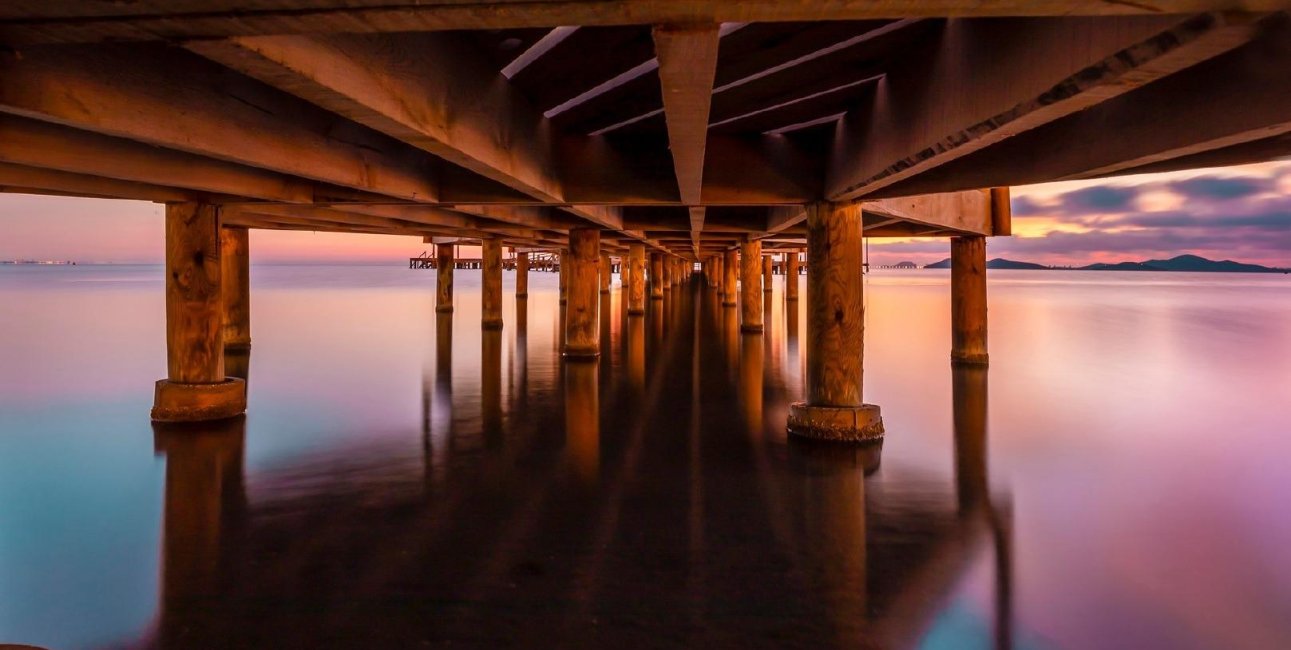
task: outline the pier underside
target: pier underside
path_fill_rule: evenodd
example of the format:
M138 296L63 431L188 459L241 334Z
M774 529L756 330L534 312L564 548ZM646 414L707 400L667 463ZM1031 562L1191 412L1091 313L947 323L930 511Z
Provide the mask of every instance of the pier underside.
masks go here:
M760 332L768 254L795 270L802 254L808 278L808 358L817 353L802 423L843 408L857 424L841 438L874 438L883 425L861 398L861 255L862 237L954 238L954 361L986 364L985 238L1011 234L1008 186L1266 160L1291 153L1291 24L1281 0L1190 0L1120 3L1086 0L874 1L808 2L443 0L439 2L304 0L142 0L126 3L6 2L0 13L0 190L14 192L147 200L167 204L169 376L158 389L158 420L181 420L238 413L246 395L229 389L212 350L250 346L245 228L418 235L451 257L453 244L480 245L486 329L503 328L500 281L503 265L528 273L517 255L558 255L570 360L596 358L596 299L615 265L625 270L634 315L672 290L700 268L726 307L740 305L743 331ZM452 312L452 264L440 264L437 309ZM181 409L165 408L162 390L189 396Z

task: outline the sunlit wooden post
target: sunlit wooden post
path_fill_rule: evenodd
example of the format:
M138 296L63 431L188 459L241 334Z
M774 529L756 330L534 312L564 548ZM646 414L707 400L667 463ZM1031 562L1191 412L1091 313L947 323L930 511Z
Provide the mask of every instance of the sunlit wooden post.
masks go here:
M250 326L249 238L249 229L240 227L220 227L221 245L222 291L223 295L224 317L223 325L224 347L225 351L245 351L251 347Z
M737 303L737 274L739 270L738 255L738 251L734 248L730 248L725 252L722 264L723 268L723 280L722 291L723 297L722 306L734 307Z
M482 244L482 262L481 266L482 276L482 329L499 329L503 327L502 310L502 273L501 242L496 239L483 239Z
M598 299L598 289L597 284L600 241L600 230L592 228L574 228L569 231L570 251L567 260L569 268L569 301L567 306L564 356L576 358L595 357L599 354L599 341L597 325Z
M529 259L528 252L516 252L516 265L515 296L518 298L527 298Z
M864 304L862 266L862 218L860 206L822 203L808 206L807 219L808 260L806 401L791 405L788 420L788 432L804 437L848 441L875 441L883 439L883 425L879 408L862 401Z
M785 298L789 301L797 301L799 294L800 270L799 251L796 249L789 251L786 255L785 275L786 281Z
M741 244L740 260L741 280L741 331L754 333L763 331L762 276L762 266L761 241L749 241Z
M224 368L224 316L219 208L213 205L194 203L176 203L166 205L166 301L168 378L156 382L152 420L167 422L211 420L234 416L244 412L246 407L245 383L241 379L225 377Z
M649 279L651 300L661 300L664 296L663 273L663 263L662 254L654 251L650 256L650 270Z
M672 257L661 257L662 282L661 283L664 291L670 291L674 282L673 272L675 268Z
M632 242L629 246L629 253L626 268L628 303L628 315L639 315L645 313L645 257L644 244Z
M764 292L772 292L773 286L773 261L771 255L764 255L762 259L762 287Z
M558 256L559 288L559 305L567 305L569 284L568 267L569 255L567 249L560 249Z
M952 362L958 364L978 364L983 365L988 364L987 329L986 243L984 237L978 236L951 237L951 274Z
M599 280L599 287L600 293L609 293L611 289L612 269L611 256L607 253L601 253L600 257Z
M448 243L437 244L436 274L437 278L436 311L443 313L452 312L454 308L453 301L453 289L455 261L454 256L454 244Z

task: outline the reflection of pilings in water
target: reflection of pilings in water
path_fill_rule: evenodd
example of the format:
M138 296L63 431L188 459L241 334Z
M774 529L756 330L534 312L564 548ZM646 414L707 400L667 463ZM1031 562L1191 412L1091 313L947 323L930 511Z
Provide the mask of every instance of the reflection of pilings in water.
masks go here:
M628 316L627 323L627 364L629 379L633 392L639 395L645 391L645 327L644 318L639 315Z
M798 301L787 302L785 308L786 330L786 367L789 371L789 380L785 382L792 401L803 399L802 391L803 361L800 351L799 340L799 320Z
M740 401L744 409L744 420L750 434L759 437L763 429L763 421L764 337L757 332L740 334L740 352L739 375Z
M199 424L175 425L154 425L154 450L166 458L162 552L162 600L159 638L163 647L181 647L184 636L195 631L195 638L204 638L214 631L218 614L211 612L207 604L223 592L221 565L231 530L242 518L246 509L243 469L245 417L238 417Z
M501 330L483 330L481 350L481 405L482 433L486 444L491 447L499 446L502 441L501 382Z
M723 305L721 317L721 327L722 343L729 376L734 380L737 375L739 352L739 312L735 307Z
M513 362L517 367L518 383L517 389L513 392L512 397L519 409L527 408L528 386L527 322L528 316L527 298L517 298L515 308L516 331L515 340L515 354Z
M961 516L970 518L982 516L990 528L994 545L994 559L996 572L995 633L996 648L1012 648L1012 559L1010 527L992 501L990 495L988 463L988 368L984 365L957 365L952 368L953 419L954 427L955 473L958 503Z
M593 486L598 482L600 469L598 375L598 363L580 360L566 362L564 379L566 424L566 448L575 474L584 485Z
M702 313L697 307L694 311L691 347L691 414L688 439L689 470L688 477L688 542L687 551L688 557L687 588L690 622L696 629L702 629L704 621L704 600L703 587L707 581L704 553L704 501L702 455L702 404L701 393L702 387L700 362L702 345L701 328ZM701 288L696 294L702 302L709 298Z
M429 423L423 445L426 454L427 482L431 479L429 469L435 466L444 466L441 458L436 458L437 454L441 455L447 452L444 445L435 445L435 438L452 441L452 339L453 319L451 311L436 314L436 332L435 363L432 398L429 404L429 415L425 418Z
M602 352L599 358L603 378L608 378L613 361L612 320L612 302L611 295L607 289L600 294L598 311L600 348ZM608 256L603 256L602 268L608 266Z
M875 641L865 632L868 616L865 475L878 468L881 444L844 445L826 441L802 440L790 437L788 443L790 461L798 471L808 477L803 486L802 500L795 512L801 518L796 527L801 545L796 554L805 565L806 573L814 578L834 626L838 647L870 647Z

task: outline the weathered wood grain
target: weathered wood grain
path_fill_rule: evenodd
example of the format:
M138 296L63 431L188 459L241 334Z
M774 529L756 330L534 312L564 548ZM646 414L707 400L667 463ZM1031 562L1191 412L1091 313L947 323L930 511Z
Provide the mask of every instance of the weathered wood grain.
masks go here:
M862 217L860 206L822 203L809 206L807 222L808 265L807 280L806 402L809 406L858 407L862 405L864 310L862 263Z

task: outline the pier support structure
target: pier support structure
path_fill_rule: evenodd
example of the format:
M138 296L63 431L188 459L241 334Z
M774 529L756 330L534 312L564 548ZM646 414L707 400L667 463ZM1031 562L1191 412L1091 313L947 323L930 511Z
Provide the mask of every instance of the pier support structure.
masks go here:
M501 243L498 239L485 239L481 241L482 255L481 269L482 275L482 301L481 324L483 329L499 329L503 328L502 309L502 266Z
M976 236L951 237L951 270L952 362L956 364L988 365L987 331L986 243L984 237Z
M569 231L570 253L566 257L569 267L569 300L567 309L564 354L565 358L593 358L599 355L599 334L597 326L598 300L598 264L600 257L600 230L592 228L576 228Z
M788 420L788 431L801 437L852 442L882 441L884 430L879 407L862 401L863 367L864 288L862 270L862 218L860 205L818 203L807 207L808 277L806 401L791 404Z
M663 271L663 261L662 254L657 252L650 255L650 271L649 275L650 295L651 300L661 300L664 296Z
M609 253L600 253L599 281L599 287L600 293L605 294L610 293L612 276L612 262Z
M785 291L785 297L787 301L797 301L799 296L800 266L799 257L800 253L797 249L786 252L785 277L786 286Z
M764 255L762 258L762 288L764 292L772 292L773 288L773 263L771 255Z
M166 262L165 266L168 378L156 382L152 420L162 422L184 422L223 419L244 413L246 408L245 381L226 377L224 370L224 310L222 286L223 277L219 207L197 203L175 203L166 205Z
M515 294L516 298L527 298L529 259L528 252L516 252L516 265Z
M454 255L454 244L448 243L437 244L436 268L437 280L436 311L442 313L449 313L453 311L453 277L455 264Z
M249 229L241 227L220 227L223 310L224 350L240 352L248 350L251 346L250 325L249 246Z
M661 283L664 291L670 291L675 283L675 278L674 273L675 267L673 258L669 256L661 256L662 281Z
M628 301L628 315L641 315L645 313L645 257L644 244L632 243L629 247L629 253L625 273Z
M565 248L559 251L559 304L563 306L567 304L568 296L568 279L569 281L568 270L569 253Z
M723 298L722 305L728 307L734 307L737 303L737 274L739 269L738 258L738 251L734 248L729 248L724 254L722 265L723 276L722 291Z
M741 331L748 333L759 333L763 331L762 274L763 259L760 241L748 241L741 244L740 260L741 280Z

